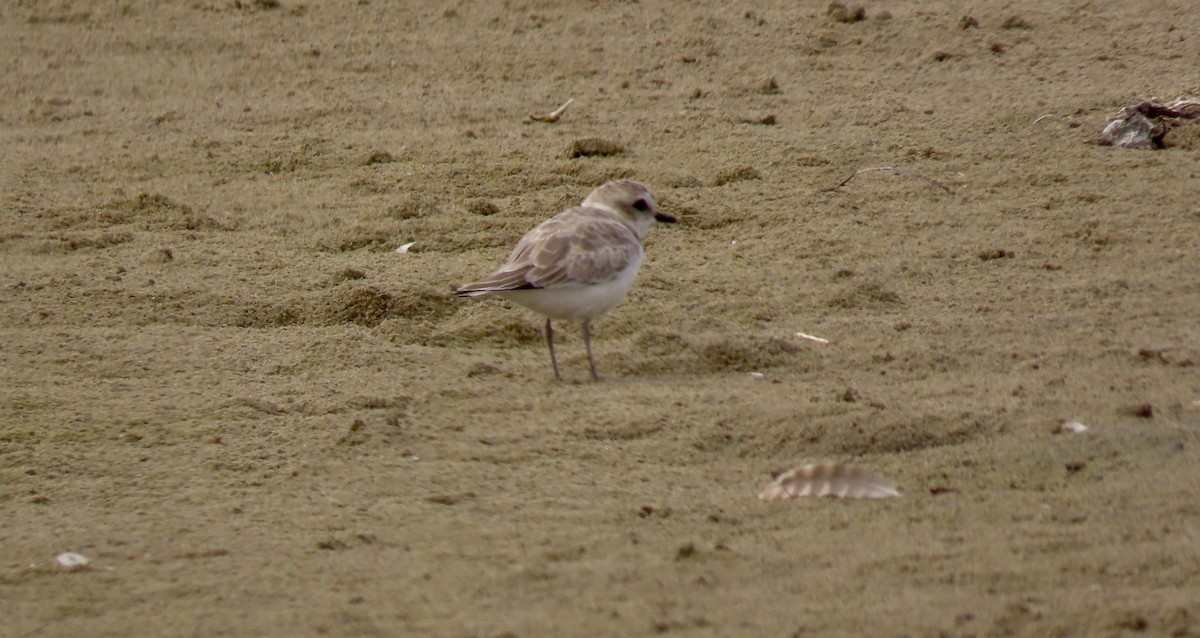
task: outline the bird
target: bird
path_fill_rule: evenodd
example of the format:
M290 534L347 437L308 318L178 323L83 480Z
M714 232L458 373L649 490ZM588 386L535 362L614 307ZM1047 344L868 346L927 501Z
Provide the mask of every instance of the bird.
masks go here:
M552 321L580 320L592 379L599 381L591 344L591 321L620 303L631 289L643 260L642 237L655 222L676 223L679 218L661 211L649 188L635 181L623 179L608 182L593 190L578 206L570 208L541 223L522 237L504 264L482 279L463 284L455 289L457 296L467 298L496 295L530 309L546 317L544 331L555 379L562 380L555 354Z

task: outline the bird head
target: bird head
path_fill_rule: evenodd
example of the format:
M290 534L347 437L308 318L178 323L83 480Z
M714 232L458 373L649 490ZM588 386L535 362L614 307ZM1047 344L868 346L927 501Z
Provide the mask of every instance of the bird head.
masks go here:
M583 202L582 206L607 209L623 217L637 229L639 237L656 221L673 224L679 220L674 216L660 211L653 195L646 186L631 180L617 180L608 182L591 192Z

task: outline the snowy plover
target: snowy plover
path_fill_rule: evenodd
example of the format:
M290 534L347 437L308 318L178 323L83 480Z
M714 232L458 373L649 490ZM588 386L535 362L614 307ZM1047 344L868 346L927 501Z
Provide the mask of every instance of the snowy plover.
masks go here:
M654 197L644 185L629 180L607 182L589 194L580 206L571 208L538 225L520 240L504 265L483 279L462 285L454 291L462 298L496 294L546 316L545 334L556 379L561 379L554 351L552 320L580 320L592 378L598 380L590 339L590 321L619 303L632 287L644 255L641 238L655 221L674 223L678 218L659 211Z

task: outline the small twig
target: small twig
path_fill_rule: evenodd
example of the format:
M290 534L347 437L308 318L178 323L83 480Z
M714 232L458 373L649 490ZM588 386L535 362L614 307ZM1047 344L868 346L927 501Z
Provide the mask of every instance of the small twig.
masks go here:
M333 505L339 508L344 508L345 504L339 501L330 495L319 486L314 486L315 491L325 498Z
M1047 113L1035 119L1032 123L1034 126L1043 120L1050 117L1055 117L1055 115L1051 113Z
M536 121L553 123L558 121L567 108L575 100L569 99L555 110L547 114L531 114L529 119Z
M948 192L953 194L954 191L942 183L925 176L918 173L894 166L881 166L861 169L855 172L837 184L831 187L820 189L816 192L831 192L839 189L861 173L885 171L891 172L919 179Z

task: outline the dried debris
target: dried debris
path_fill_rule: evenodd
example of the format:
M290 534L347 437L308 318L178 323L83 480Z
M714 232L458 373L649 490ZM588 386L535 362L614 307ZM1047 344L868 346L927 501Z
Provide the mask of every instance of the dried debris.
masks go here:
M1160 149L1166 146L1164 139L1169 130L1167 120L1200 120L1200 99L1190 98L1180 98L1166 103L1156 100L1149 100L1136 105L1125 106L1107 123L1100 133L1099 142L1103 145L1136 149L1153 148Z
M775 77L769 77L762 81L756 88L756 92L765 95L778 95L782 93L782 90Z
M1033 25L1025 18L1019 15L1011 15L1003 21L1000 28L1008 30L1029 30L1033 29Z
M622 144L599 138L585 138L575 140L567 150L566 156L570 159L584 157L620 155L626 153L626 148Z
M367 166L378 164L395 163L397 160L396 156L386 151L380 150L373 150L365 156L362 161L362 165Z
M773 126L777 124L777 117L773 114L768 114L764 115L750 115L739 118L739 123L749 124L769 126Z
M530 119L534 121L550 123L554 123L558 121L570 104L572 104L574 99L570 98L556 109L546 114L530 114Z
M990 261L1002 259L1011 259L1015 257L1015 253L1012 250L997 248L981 250L978 254L979 259L986 261Z
M730 168L716 175L712 182L714 186L723 186L735 182L757 180L762 179L761 175L754 167L747 165L743 165Z
M830 3L827 9L827 16L836 22L847 23L853 23L862 21L866 19L866 11L864 5L858 4L848 6L840 2L835 1Z
M758 495L764 501L814 497L865 499L899 497L900 493L892 482L873 470L856 465L840 463L821 463L801 466L782 473Z
M1058 425L1054 431L1054 433L1070 433L1081 434L1088 431L1088 426L1082 423L1075 421L1070 421L1064 420Z
M60 554L56 557L56 561L61 568L66 571L74 571L87 568L91 561L85 556L79 553L73 552L65 552Z
M476 199L466 204L467 211L475 215L484 216L491 216L499 213L500 209L496 204L484 199Z

